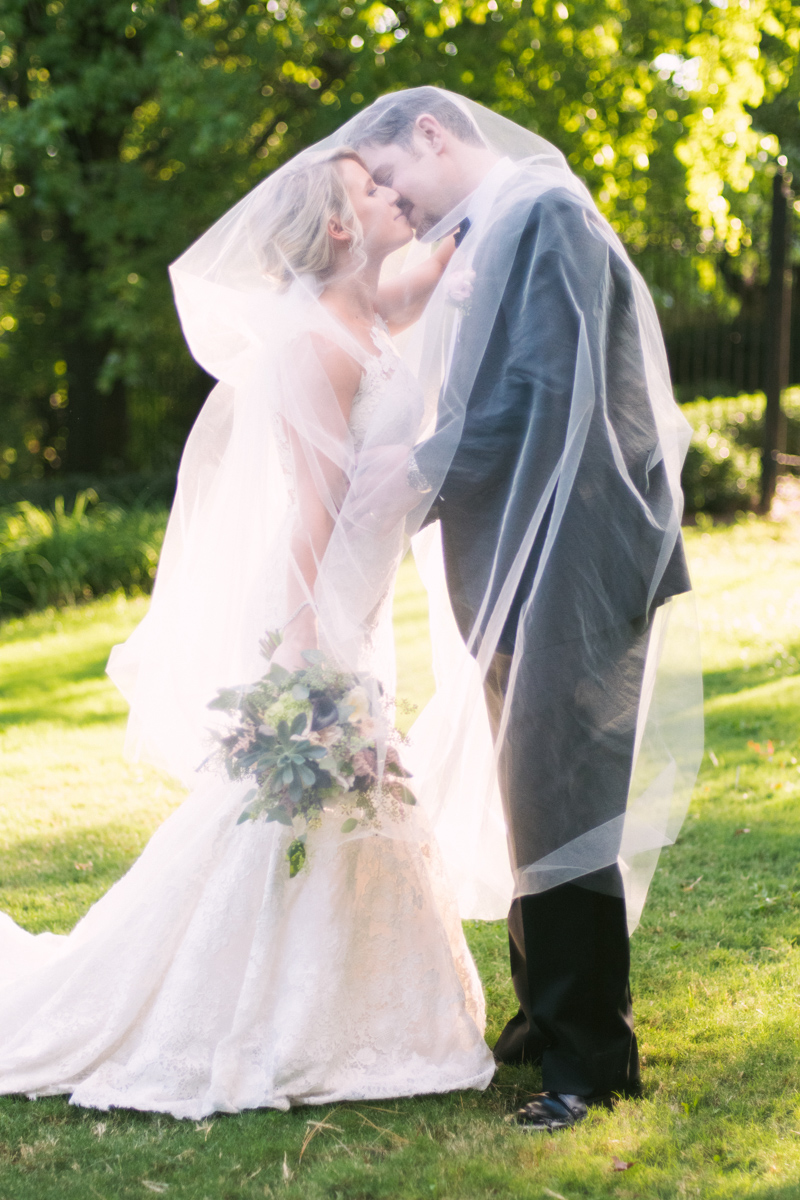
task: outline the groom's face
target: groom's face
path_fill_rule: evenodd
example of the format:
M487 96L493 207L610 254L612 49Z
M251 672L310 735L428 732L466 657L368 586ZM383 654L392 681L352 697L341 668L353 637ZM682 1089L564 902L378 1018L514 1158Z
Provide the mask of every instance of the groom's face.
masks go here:
M381 146L366 144L359 147L359 152L376 183L394 190L399 196L398 203L419 238L439 222L453 206L448 168L449 163L415 132L412 145L408 147L393 143Z

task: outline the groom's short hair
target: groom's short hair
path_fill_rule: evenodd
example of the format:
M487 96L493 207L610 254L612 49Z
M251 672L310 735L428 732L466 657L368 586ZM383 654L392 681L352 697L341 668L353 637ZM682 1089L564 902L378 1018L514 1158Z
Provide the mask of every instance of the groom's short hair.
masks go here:
M446 129L462 142L481 147L486 145L475 123L465 111L437 88L427 86L398 92L382 97L352 123L349 142L357 146L367 144L380 145L397 144L408 150L412 147L414 127L418 117L424 114L431 115Z

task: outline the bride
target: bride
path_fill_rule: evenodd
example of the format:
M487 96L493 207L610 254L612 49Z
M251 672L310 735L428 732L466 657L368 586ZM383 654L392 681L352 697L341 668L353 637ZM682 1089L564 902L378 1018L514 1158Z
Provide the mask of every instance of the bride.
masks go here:
M219 379L188 440L150 612L126 644L113 651L108 671L130 702L129 748L176 773L191 788L188 798L155 834L139 860L67 936L29 935L4 915L0 921L0 1090L37 1096L64 1093L83 1106L136 1108L196 1119L213 1112L381 1098L488 1086L495 1064L483 1040L484 1001L439 853L418 806L348 834L332 812L308 833L306 864L292 878L286 861L294 830L275 821L239 821L249 785L206 766L216 716L207 706L218 689L255 682L268 668L257 647L268 630L280 630L272 664L295 672L314 648L392 697L391 599L407 515L424 491L411 454L426 415L424 398L390 339L420 316L454 249L451 237L425 262L388 281L380 276L385 259L413 238L396 193L374 183L356 152L341 148L298 157L245 198L175 264L172 273L180 319L195 358Z

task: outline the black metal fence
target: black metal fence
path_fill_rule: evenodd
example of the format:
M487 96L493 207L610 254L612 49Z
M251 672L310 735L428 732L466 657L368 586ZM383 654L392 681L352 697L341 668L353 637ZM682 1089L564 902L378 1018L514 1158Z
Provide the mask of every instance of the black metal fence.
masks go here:
M769 364L772 341L768 311L768 285L765 281L743 284L720 264L721 289L705 298L698 294L697 273L693 262L676 252L642 264L643 273L652 290L663 329L672 378L677 398L683 403L699 396L734 395L743 392L765 391L769 382ZM800 270L794 269L792 289L789 385L800 385Z
M800 467L800 456L787 454L787 424L782 397L788 387L800 381L800 279L792 264L794 203L790 175L779 164L773 176L768 261L762 262L750 255L744 266L722 253L709 263L698 254L652 254L644 256L642 266L660 314L675 392L681 402L697 397L763 391L767 397L764 410L760 508L769 512L780 470Z

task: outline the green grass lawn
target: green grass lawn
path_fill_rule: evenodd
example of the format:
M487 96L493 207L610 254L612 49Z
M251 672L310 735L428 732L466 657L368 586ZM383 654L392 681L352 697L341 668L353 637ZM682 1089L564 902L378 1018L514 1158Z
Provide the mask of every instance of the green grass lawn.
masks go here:
M535 1071L503 1068L487 1093L213 1118L200 1124L123 1111L103 1114L71 1108L64 1099L0 1098L0 1200L81 1200L162 1195L190 1200L268 1197L357 1200L507 1197L751 1197L800 1200L800 517L790 513L785 520L689 530L687 539L698 591L707 689L707 753L689 817L678 844L663 855L641 927L632 939L633 985L646 1092L642 1101L621 1103L613 1113L594 1113L581 1128L553 1137L521 1134L504 1118L540 1082ZM151 831L180 799L180 789L154 771L123 761L124 704L102 673L109 648L140 620L147 601L110 598L76 609L38 614L0 626L0 905L30 930L66 930L139 853ZM401 696L421 704L431 687L423 595L410 562L403 567L396 603ZM513 1010L503 924L469 923L468 934L487 989L491 1040Z

